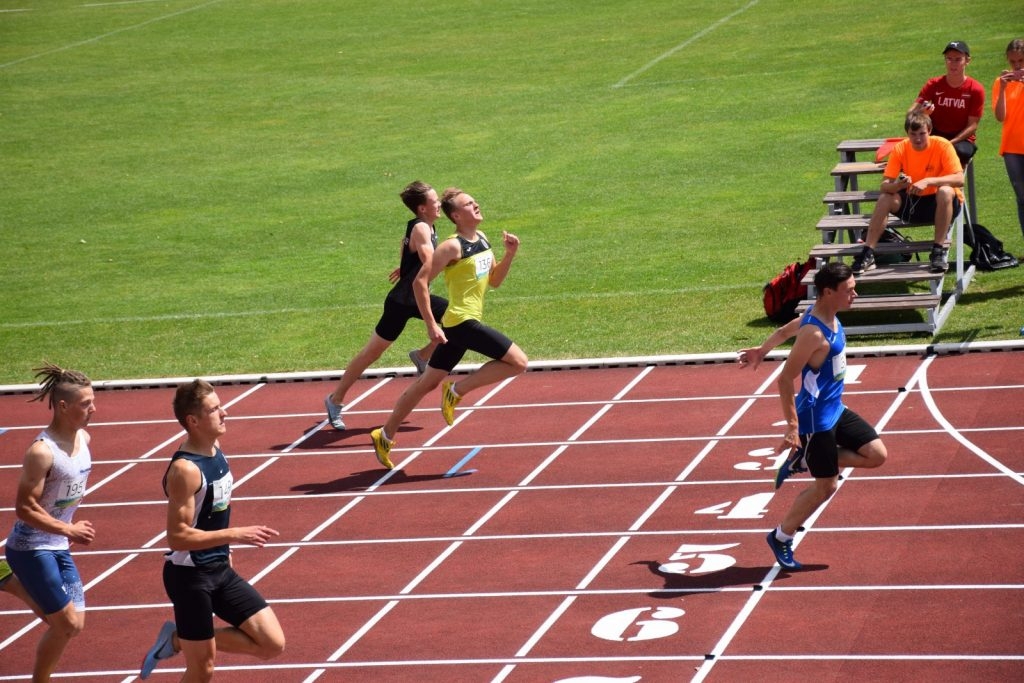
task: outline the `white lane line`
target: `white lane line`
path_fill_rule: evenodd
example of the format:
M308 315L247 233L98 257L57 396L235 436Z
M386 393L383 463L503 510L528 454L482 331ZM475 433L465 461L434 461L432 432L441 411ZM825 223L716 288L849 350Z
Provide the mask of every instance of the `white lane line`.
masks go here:
M473 536L483 525L517 496L519 491L513 489L462 534L468 538ZM463 541L458 541L453 543L420 574L402 593L405 594L416 586L460 546ZM542 626L524 648L530 648L535 641L540 638L549 626L554 624L563 611L569 607L575 598L570 597L563 601L563 606L550 615L545 623L548 627ZM597 410L594 415L567 440L570 443L578 438L612 407L613 403L608 403ZM520 486L525 486L561 454L567 448L567 444L561 446L521 482ZM335 662L369 630L365 626L332 655L329 661ZM648 374L653 370L655 366L647 366L615 396L613 400L625 395ZM513 379L509 378L500 384L476 405L483 404ZM318 679L326 670L320 669L305 679L305 683L310 683ZM381 611L385 613L391 611L397 603L388 603ZM469 410L459 415L456 424L473 411ZM371 621L376 624L383 614L379 613Z
M525 658L533 648L575 601L576 596L568 596L554 612L527 641L516 654L516 658ZM578 591L585 589L601 570L628 541L631 536L627 534L619 537L608 552L593 566L584 579L577 587ZM638 518L630 528L631 533L636 531L671 495L679 487L671 484ZM718 431L719 435L726 433L755 402L755 398L749 398ZM718 443L718 439L712 439L678 479L680 482L714 447ZM626 395L655 367L649 366L612 399L617 402ZM608 410L613 404L609 403L596 413L594 417L571 437L570 441L582 436L588 427ZM508 664L492 679L491 683L503 683L513 672L518 664ZM775 377L782 371L781 363L757 391L761 394L774 384ZM554 458L552 457L545 461L544 467ZM530 481L535 476L531 474L526 481ZM557 453L565 449L564 445Z
M428 448L468 417L474 409L484 404L513 381L514 377L504 380L496 385L471 408L461 411L452 425L444 428L411 454L394 469L389 471L374 484L366 489L366 493L372 493L421 454L424 448ZM387 614L399 604L398 600L390 601L334 652L327 659L328 664L336 662L342 657ZM453 553L462 545L462 540L453 541L417 576L401 591L402 596L410 593ZM312 683L326 672L326 668L318 668L305 679L303 683ZM335 515L336 519L366 497L361 496ZM310 540L322 530L328 526L332 519L322 525L304 540ZM471 536L479 525L479 521L465 532L463 536ZM486 519L503 505L503 501L497 504L490 512L485 514ZM506 495L506 500L513 496L515 492Z
M947 420L938 407L929 388L926 373L920 377L920 389L922 398L932 416L945 432L962 445L998 471L1009 477L1018 484L1024 485L1024 477L999 461L964 436L964 430L957 429ZM929 356L926 362L930 361L937 356ZM986 432L991 430L980 430Z
M757 605L768 590L782 568L777 562L759 584L760 590L754 590L731 624L713 648L692 679L690 683L701 683L711 672ZM907 391L899 392L875 427L880 434L915 386L921 381L933 356L928 356L915 372L907 386ZM796 537L793 542L793 548L797 547L827 508L831 501L835 500L844 483L848 481L855 468L846 468L842 473L835 492L831 497L816 509L803 525L804 533Z
M82 588L86 592L140 555L133 552L124 557L99 575L92 581ZM132 469L135 465L130 463L86 490L85 498L89 496L92 492ZM225 410L229 408L266 385L257 383L224 405ZM33 618L33 622L0 644L0 651L17 640L26 633L37 623L43 623ZM146 452L140 459L148 457L159 451L183 436L185 431L181 431L162 443ZM149 548L162 540L166 534L166 530L163 530L146 543L145 548ZM242 478L234 485L237 487L252 475ZM0 545L5 544L7 539L0 540ZM259 468L266 466L269 462Z

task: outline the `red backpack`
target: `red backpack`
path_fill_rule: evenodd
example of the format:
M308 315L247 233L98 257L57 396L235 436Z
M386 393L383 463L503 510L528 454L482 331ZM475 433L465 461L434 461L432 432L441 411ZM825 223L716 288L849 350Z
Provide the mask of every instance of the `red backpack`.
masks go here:
M763 287L763 303L765 312L768 318L774 322L784 324L796 317L796 310L799 302L807 296L808 287L800 282L815 264L812 258L803 263L797 261L786 266L780 273Z

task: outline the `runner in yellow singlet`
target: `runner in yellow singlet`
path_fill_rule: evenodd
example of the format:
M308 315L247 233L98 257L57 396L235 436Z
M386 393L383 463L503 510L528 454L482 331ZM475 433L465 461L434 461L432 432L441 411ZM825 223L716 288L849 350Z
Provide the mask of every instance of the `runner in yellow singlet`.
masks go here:
M519 374L526 370L528 361L526 354L504 334L482 323L484 297L488 288L500 286L507 276L519 246L518 236L503 231L504 256L497 262L486 235L477 229L483 219L478 202L459 188L448 188L443 194L441 204L443 212L456 225L456 233L440 244L435 250L430 264L424 264L414 284L417 302L431 340L440 344L431 356L425 371L401 396L386 423L370 433L377 458L386 469L394 468L390 455L399 426L426 394L436 388L461 360L468 349L492 359L477 370L457 382L445 381L442 386L442 413L447 424L453 424L455 406L469 392ZM429 299L429 283L443 271L447 285L449 305L439 324L432 314Z

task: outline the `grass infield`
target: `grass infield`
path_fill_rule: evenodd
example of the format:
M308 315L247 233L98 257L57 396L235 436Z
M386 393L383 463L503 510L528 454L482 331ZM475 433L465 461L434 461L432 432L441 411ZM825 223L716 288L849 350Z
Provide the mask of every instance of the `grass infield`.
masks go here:
M508 281L488 296L486 320L514 338L534 360L718 352L758 343L771 329L761 310L760 287L788 262L804 257L815 243L840 139L898 136L904 112L927 77L943 73L942 48L952 38L968 41L974 56L968 71L990 91L1009 41L1006 1L931 2L923 22L920 7L872 1L829 6L813 0L514 2L441 1L415 8L397 1L163 0L87 4L65 0L0 0L0 238L4 254L0 293L0 383L30 382L31 368L45 360L80 369L96 379L339 369L362 346L377 320L407 214L397 194L412 179L465 188L483 205L485 233L516 232L524 242ZM1024 270L978 274L935 342L1017 339L1024 317ZM999 125L986 102L976 162L979 219L1016 255L1024 252L1011 192L998 150ZM384 366L406 365L405 352L426 339L418 323L381 359ZM923 343L927 335L856 338L853 343Z

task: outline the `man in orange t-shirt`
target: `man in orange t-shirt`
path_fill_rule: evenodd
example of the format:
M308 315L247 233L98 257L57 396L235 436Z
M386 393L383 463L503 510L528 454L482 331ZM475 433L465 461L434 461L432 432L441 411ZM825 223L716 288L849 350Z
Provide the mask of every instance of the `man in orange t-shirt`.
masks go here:
M962 188L964 184L963 170L953 145L944 138L931 136L932 124L929 116L915 112L906 116L905 127L908 138L896 144L890 153L880 188L881 193L870 220L864 248L851 265L854 274L860 274L875 267L874 250L891 214L898 216L906 224L935 223L934 240L930 256L931 272L945 272L948 268L948 249L945 245L950 224L963 203Z
M1022 234L1024 234L1024 39L1017 38L1011 41L1007 46L1006 55L1011 70L1005 70L995 80L993 86L993 108L996 119L1002 123L1001 142L999 152L1003 159L1016 199L1018 218Z

